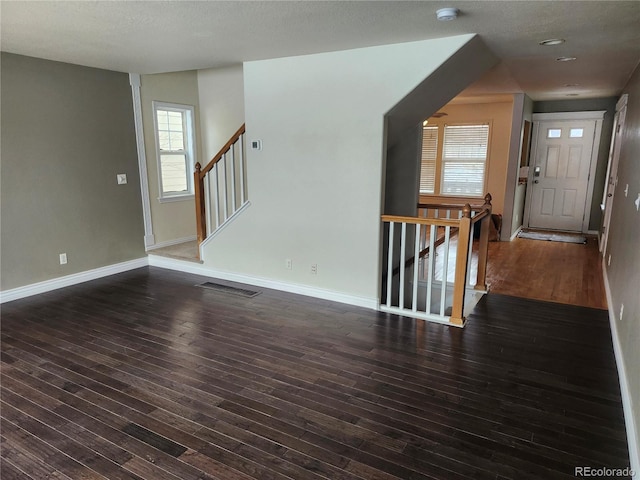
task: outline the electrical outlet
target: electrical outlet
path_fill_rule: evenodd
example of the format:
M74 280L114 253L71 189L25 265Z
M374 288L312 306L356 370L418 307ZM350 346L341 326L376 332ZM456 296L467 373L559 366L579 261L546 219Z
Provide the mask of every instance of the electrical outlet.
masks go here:
M67 264L67 255L66 253L62 253L60 254L59 255L59 261L61 265Z
M621 304L619 318L619 320L622 320L623 318L624 308L624 304Z
M127 184L127 178L126 174L117 174L117 184L121 185L126 184Z
M285 268L288 270L292 270L292 260L290 259L286 259L285 262Z
M310 270L312 275L317 275L317 264L312 264L311 266L311 270Z

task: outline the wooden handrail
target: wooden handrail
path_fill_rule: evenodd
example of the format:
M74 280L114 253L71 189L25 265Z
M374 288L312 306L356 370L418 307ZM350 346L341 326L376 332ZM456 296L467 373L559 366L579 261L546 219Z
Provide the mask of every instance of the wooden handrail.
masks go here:
M208 162L206 166L200 168L200 178L204 178L207 172L209 172L215 165L215 164L221 160L226 152L229 151L232 145L237 142L241 135L245 133L245 124L243 124L234 134L229 140L212 159ZM196 170L198 165L196 164Z
M230 151L232 147L241 137L245 132L245 124L243 124L213 158L203 168L199 162L195 164L194 179L194 185L196 220L197 240L199 244L203 242L207 235L207 227L205 195L205 189L204 180L208 172L212 170L219 161L224 158L225 154Z
M462 210L466 205L470 205L472 211L476 211L483 210L486 206L491 204L492 197L490 193L487 193L484 198L484 203L480 205L472 205L468 203L462 204L448 204L426 203L421 202L416 205L420 209L425 208L445 210L449 209L452 210Z
M416 217L401 216L387 215L381 215L381 221L386 222L407 223L425 225L429 225L457 227L459 224L459 219L432 218Z

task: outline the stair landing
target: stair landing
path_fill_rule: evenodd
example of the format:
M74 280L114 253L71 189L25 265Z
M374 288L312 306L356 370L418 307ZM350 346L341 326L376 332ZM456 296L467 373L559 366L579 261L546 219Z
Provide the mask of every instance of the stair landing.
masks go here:
M203 263L199 258L199 252L198 243L195 239L194 241L185 242L165 247L154 249L147 252L148 255L156 255L170 258L202 264Z

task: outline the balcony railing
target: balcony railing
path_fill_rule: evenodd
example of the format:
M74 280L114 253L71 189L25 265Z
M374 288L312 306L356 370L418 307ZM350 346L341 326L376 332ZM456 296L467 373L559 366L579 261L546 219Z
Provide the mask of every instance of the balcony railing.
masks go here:
M457 204L433 204L419 203L419 217L409 217L382 215L386 242L380 310L463 327L467 313L481 296L487 292L486 275L488 244L491 216L491 195L487 194L483 205ZM478 235L477 260L475 267L475 278L472 278L474 231Z

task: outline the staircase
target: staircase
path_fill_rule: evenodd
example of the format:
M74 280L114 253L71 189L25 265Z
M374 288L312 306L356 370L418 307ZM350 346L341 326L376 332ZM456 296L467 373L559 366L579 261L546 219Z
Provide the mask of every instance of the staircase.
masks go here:
M202 167L200 163L195 164L194 180L197 234L197 241L200 247L213 237L241 212L245 208L249 205L247 197L245 147L245 127L244 123L206 166Z

